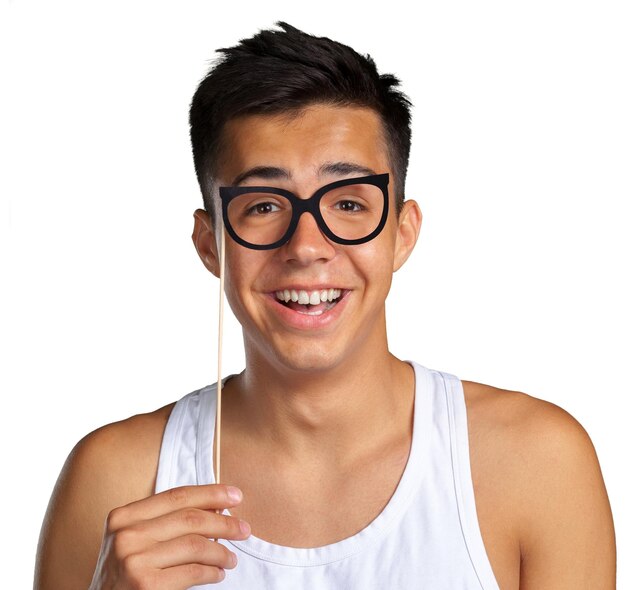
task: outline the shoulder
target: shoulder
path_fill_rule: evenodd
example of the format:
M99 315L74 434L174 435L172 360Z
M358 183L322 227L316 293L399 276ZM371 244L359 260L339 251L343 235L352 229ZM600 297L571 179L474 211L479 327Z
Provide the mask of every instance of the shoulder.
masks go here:
M550 467L550 475L569 464L570 467L577 464L591 468L599 468L594 446L588 434L580 422L564 409L553 403L521 392L502 389L479 383L463 381L468 419L476 438L497 440L501 443L493 450L503 454L515 463L522 463L529 469L539 470Z
M495 429L499 436L504 436L508 444L520 446L517 450L538 451L541 447L537 435L550 435L550 444L573 443L586 446L588 450L593 449L590 438L581 424L570 414L558 405L522 392L508 390L470 381L463 381L468 420L483 428Z
M518 542L522 566L521 574L527 583L525 587L558 588L608 587L615 568L615 539L611 510L598 458L592 441L585 429L571 414L557 405L521 392L501 389L473 382L463 382L470 434L470 446L474 444L479 473L477 477L482 484L498 490L491 496L498 499L502 517L507 519Z
M87 488L105 503L124 501L131 501L150 495L153 488L161 442L166 423L175 404L173 403L152 412L133 416L126 419L103 426L90 433L77 443L67 458L53 494L66 491L68 479L73 484L67 492L77 494Z
M153 493L161 442L166 423L175 404L171 403L153 412L133 416L127 419L106 425L90 433L78 442L69 455L59 476L50 500L40 535L35 578L37 588L88 586L95 565L107 515L112 509L149 496Z
M105 490L108 496L114 495L118 499L131 501L151 494L153 488L161 442L166 423L175 404L173 403L152 412L133 416L121 421L106 425L90 433L77 443L68 458L59 479L69 477L97 485L99 490Z
M529 504L539 490L547 491L546 485L554 491L567 480L577 476L593 477L596 483L601 479L600 465L592 442L587 432L580 422L564 409L554 403L517 391L511 391L473 382L463 381L469 428L475 443L481 452L489 456L506 470L507 480L513 482L521 505Z

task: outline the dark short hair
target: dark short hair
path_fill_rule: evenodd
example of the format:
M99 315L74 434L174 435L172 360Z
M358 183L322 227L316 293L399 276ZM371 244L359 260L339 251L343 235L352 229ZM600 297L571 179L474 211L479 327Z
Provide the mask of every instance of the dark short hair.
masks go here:
M239 116L257 114L277 115L297 112L312 104L365 107L371 108L380 116L395 188L396 211L400 212L404 199L404 191L411 141L411 103L406 95L398 89L400 81L392 74L379 74L374 61L368 54L362 55L345 45L325 37L312 36L282 21L277 21L280 30L264 30L232 47L217 49L222 54L199 85L191 101L189 122L195 168L206 211L215 220L212 192L219 162L223 128L227 121Z

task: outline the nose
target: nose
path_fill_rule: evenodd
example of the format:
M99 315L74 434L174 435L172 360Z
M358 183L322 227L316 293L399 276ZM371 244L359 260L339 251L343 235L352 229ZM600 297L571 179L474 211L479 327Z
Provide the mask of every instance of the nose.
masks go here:
M295 231L287 243L283 246L283 250L286 260L291 260L296 261L303 265L307 265L319 260L328 260L334 257L336 251L333 243L326 237L318 226L316 220L310 212L304 212L300 218Z

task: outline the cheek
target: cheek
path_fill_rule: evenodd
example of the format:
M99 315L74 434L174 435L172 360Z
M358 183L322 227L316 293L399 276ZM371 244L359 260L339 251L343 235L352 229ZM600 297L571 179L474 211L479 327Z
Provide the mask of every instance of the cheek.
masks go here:
M258 278L262 274L263 270L267 263L268 257L267 253L262 251L256 251L237 245L230 250L227 250L226 263L225 292L228 298L229 303L236 315L245 303L246 299L251 296Z
M354 253L353 260L355 265L360 271L369 287L379 287L384 290L388 290L393 272L393 266L394 260L393 246L389 240L374 240L360 246L358 251Z
M370 263L378 265L380 272L388 272L393 265L395 241L392 232L387 230L391 228L388 228L373 240L357 247L357 254L362 260L369 259Z

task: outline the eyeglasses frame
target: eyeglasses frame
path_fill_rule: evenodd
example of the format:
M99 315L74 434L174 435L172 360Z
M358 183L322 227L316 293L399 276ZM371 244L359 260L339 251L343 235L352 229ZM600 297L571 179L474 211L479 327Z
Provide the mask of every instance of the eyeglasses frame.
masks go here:
M313 216L318 226L325 235L334 242L344 245L355 245L364 243L373 239L381 232L386 223L389 210L389 197L388 193L389 173L379 174L338 180L318 188L310 198L303 199L288 190L276 187L260 186L237 186L219 187L219 192L222 203L222 215L225 227L233 240L243 246L254 250L266 250L278 248L288 242L295 232L302 213L309 212ZM381 190L383 197L383 209L381 219L377 227L365 237L352 240L342 238L334 234L326 224L320 210L320 202L325 193L337 188L353 184L370 184L376 186ZM228 218L228 207L231 201L240 195L252 192L274 194L282 196L289 200L292 208L292 215L290 223L283 237L275 242L267 245L259 245L248 242L237 235Z

